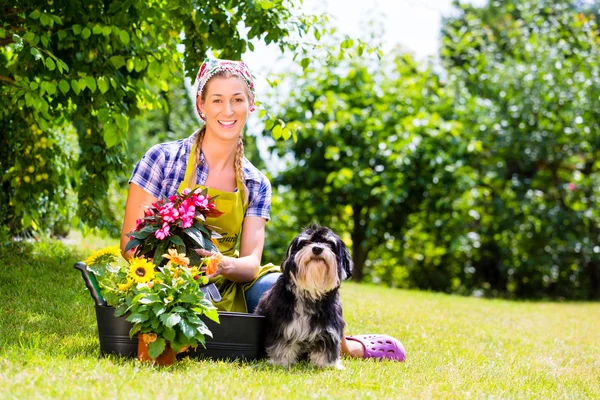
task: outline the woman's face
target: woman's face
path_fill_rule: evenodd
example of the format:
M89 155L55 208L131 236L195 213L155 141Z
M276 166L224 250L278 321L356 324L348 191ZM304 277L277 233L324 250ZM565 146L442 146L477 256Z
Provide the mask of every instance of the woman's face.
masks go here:
M199 100L198 105L199 111L205 115L207 133L209 132L224 140L237 140L244 126L250 111L250 104L246 85L241 78L235 76L229 77L224 77L214 76L206 85L202 93L204 98Z

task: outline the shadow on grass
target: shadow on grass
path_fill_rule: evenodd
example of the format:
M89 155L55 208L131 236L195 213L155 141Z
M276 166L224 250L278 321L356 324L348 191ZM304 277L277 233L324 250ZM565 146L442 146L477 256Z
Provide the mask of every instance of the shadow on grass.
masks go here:
M42 241L34 244L26 243L15 243L0 249L0 338L2 338L2 348L11 347L23 350L34 350L55 355L61 354L68 356L85 354L94 355L98 353L98 342L93 302L86 289L79 271L73 268L74 264L84 257L75 250L56 241Z

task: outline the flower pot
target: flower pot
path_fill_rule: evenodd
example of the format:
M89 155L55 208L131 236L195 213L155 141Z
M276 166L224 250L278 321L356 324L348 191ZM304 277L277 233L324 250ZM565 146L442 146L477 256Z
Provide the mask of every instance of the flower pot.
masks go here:
M148 353L148 345L143 339L143 334L139 333L138 338L137 359L143 362L153 362L157 365L163 365L161 366L172 365L176 360L176 353L171 347L168 341L166 341L166 345L164 350L156 359L152 359Z
M103 357L109 354L118 355L128 357L136 357L138 353L138 341L137 336L130 340L129 332L133 325L123 317L114 317L115 308L106 306L95 305L100 345L100 352Z

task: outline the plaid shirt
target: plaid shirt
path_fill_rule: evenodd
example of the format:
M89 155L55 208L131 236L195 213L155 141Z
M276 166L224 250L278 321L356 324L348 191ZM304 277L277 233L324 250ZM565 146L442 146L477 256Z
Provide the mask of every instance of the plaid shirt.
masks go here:
M150 148L135 167L129 182L134 183L155 197L159 198L172 195L176 192L185 175L186 164L193 144L196 137L196 132L193 135L185 139L158 144ZM270 183L267 177L255 167L245 158L242 163L245 177L245 183L248 189L248 207L245 216L255 216L270 219L271 196L272 192ZM208 165L204 161L197 169L197 184L204 185L208 176ZM202 161L205 155L201 154Z

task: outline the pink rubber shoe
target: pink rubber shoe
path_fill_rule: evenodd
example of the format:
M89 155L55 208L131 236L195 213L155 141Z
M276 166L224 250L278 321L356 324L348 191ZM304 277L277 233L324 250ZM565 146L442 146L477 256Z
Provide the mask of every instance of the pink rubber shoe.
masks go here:
M353 336L347 336L346 339L356 341L362 344L365 350L365 358L373 358L381 360L386 359L402 362L406 360L406 352L401 342L393 337L385 335L357 335Z

